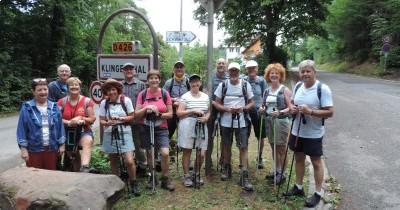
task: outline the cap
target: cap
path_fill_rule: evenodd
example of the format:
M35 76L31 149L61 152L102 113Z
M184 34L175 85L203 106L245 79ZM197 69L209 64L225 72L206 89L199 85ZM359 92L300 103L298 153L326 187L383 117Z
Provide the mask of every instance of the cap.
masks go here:
M192 74L189 78L189 81L196 79L201 80L201 79L200 75L196 74Z
M182 64L180 65L184 66L184 62L182 61L177 61L176 63L175 61L174 67L179 64Z
M236 69L240 71L240 67L239 63L235 62L233 62L229 64L228 69L228 70L232 69Z
M122 67L122 69L124 69L129 66L134 67L134 65L133 64L128 62L129 63L125 63Z
M258 65L256 61L253 60L249 60L251 61L246 62L245 68L254 67L258 67Z

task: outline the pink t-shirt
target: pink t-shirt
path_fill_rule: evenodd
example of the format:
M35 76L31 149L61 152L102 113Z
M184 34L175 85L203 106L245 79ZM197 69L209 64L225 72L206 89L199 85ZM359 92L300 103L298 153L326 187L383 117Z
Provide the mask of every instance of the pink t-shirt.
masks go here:
M142 109L143 108L149 105L155 105L158 109L160 113L166 113L167 111L167 105L172 105L172 101L168 92L169 91L165 91L166 103L165 105L162 96L162 92L160 91L153 95L148 87L144 103L142 103L143 99L143 91L139 94L137 99L137 103L142 105ZM168 125L166 120L163 120L160 125L160 127L168 128ZM142 124L144 124L144 118L143 118L138 121Z

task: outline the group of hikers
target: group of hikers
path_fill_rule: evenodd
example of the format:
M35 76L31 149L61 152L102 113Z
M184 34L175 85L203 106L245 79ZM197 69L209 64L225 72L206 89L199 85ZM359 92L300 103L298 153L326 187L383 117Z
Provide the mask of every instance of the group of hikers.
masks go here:
M171 141L176 130L177 146L182 152L182 165L183 171L182 182L185 187L201 187L204 183L200 173L206 154L212 156L215 136L220 134L221 140L217 153L221 153L217 166L221 166L220 179L226 181L232 178L232 146L234 138L239 151L239 181L243 190L252 192L253 186L249 181L248 149L251 124L258 142L257 169L264 168L263 157L264 139L267 138L272 151L274 170L265 177L276 185L280 185L286 181L287 149L294 151L296 183L284 196L304 196L303 181L305 170L305 157L309 154L314 169L316 190L312 196L306 199L305 206L312 207L318 204L322 195L323 166L321 161L322 151L322 139L324 135L324 119L331 117L333 113L332 95L328 86L317 80L315 63L311 60L304 60L299 65L300 81L291 90L283 84L286 78L285 68L279 63L270 64L266 67L264 76L258 76L258 63L250 59L245 65L246 75L240 73L240 66L237 62L226 63L225 59L219 57L212 79L212 90L202 90L202 78L199 74L186 75L183 61L177 61L174 65L174 75L160 88L161 74L159 70L150 70L147 75L147 86L135 77L135 70L132 62L122 65L123 81L108 78L100 89L107 98L100 103L99 118L102 131L101 151L109 155L112 173L126 180L130 191L136 196L141 195L136 170L149 170L148 187L154 190L158 183L155 173L156 161L161 164L161 188L171 191L175 189L169 177L169 165ZM58 79L48 84L45 78L33 79L31 87L34 98L22 104L17 129L17 142L21 150L21 156L29 167L53 170L65 170L85 172L91 172L90 161L94 138L91 126L96 120L93 101L82 95L82 82L76 77L71 77L71 68L63 63L57 68ZM192 164L191 155L193 148L196 154ZM64 160L72 159L69 163Z

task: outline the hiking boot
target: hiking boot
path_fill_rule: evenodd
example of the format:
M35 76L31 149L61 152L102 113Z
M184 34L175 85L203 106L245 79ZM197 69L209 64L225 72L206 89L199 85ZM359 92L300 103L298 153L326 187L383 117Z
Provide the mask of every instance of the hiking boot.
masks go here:
M299 190L295 184L292 189L286 193L282 193L282 195L286 197L293 196L302 196L306 195L304 193L304 188L300 190L300 188Z
M261 158L260 158L256 161L258 161L257 164L257 168L260 169L264 169L263 159Z
M136 170L137 175L141 177L147 177L147 165L142 163L137 163L139 164L135 164L137 165Z
M173 185L171 183L168 177L166 176L162 176L161 179L161 188L165 189L169 191L174 191L175 189Z
M307 198L305 202L305 206L308 207L312 208L316 206L320 202L321 198L321 196L319 194L315 193L313 195Z
M225 181L229 178L228 173L229 164L224 164L224 167L222 168L221 175L221 181Z
M82 165L80 169L80 172L85 173L89 173L91 171L91 167L90 169L89 165Z
M249 181L248 176L248 172L247 170L243 170L241 171L240 184L242 188L243 189L247 191L253 191L253 186Z
M228 178L231 179L232 177L232 168L231 164L228 164L228 169L227 174L228 172Z
M197 186L201 186L205 184L204 183L203 179L201 179L200 174L194 174L193 177L193 181L194 179Z
M193 182L191 176L189 174L185 174L183 178L183 185L186 187L191 187L193 186Z
M148 175L149 179L148 177L147 187L148 189L152 189L153 187L153 178L151 174L151 173ZM155 188L158 184L158 181L156 177L155 178Z
M138 185L138 184L137 180L134 180L130 182L131 191L134 196L136 196L136 197L141 195L141 191Z
M286 175L285 174L277 173L276 178L276 185L280 185L285 182L286 179ZM274 184L274 178L272 175L272 179L268 179L268 183L272 185Z

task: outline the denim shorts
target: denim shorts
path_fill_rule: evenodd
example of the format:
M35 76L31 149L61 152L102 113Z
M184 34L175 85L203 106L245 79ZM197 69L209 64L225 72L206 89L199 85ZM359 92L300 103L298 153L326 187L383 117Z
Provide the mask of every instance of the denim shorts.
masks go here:
M154 143L156 148L169 148L169 133L168 128L160 127L155 127L154 130ZM147 150L151 149L150 129L150 127L146 125L140 125L140 145L142 149L146 149Z

